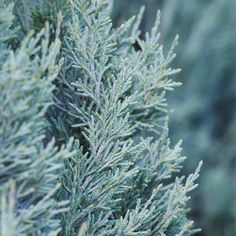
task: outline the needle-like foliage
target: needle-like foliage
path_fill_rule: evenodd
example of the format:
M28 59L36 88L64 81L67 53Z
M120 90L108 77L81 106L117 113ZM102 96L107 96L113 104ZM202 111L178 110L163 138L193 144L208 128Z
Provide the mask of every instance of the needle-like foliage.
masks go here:
M168 109L165 93L180 84L169 78L180 70L170 68L170 64L175 57L174 48L178 42L176 37L168 53L164 54L163 46L159 44L159 35L158 28L160 21L160 12L150 34L146 34L145 41L139 38L139 26L144 9L142 8L138 16L131 19L117 29L113 29L110 17L110 1L104 0L73 0L65 1L41 1L39 9L36 3L31 6L31 10L26 13L31 17L26 25L30 28L40 28L39 19L50 19L53 30L56 21L52 14L57 8L61 9L64 18L60 35L62 42L61 52L59 57L64 58L64 63L54 83L56 87L54 93L54 105L49 108L46 115L48 122L46 142L54 135L57 146L66 145L71 138L75 139L73 149L77 152L70 158L64 159L64 166L61 181L62 186L57 195L58 200L68 202L68 209L60 217L62 230L61 235L67 236L86 235L128 235L191 235L193 222L186 218L188 195L196 186L195 181L198 177L201 163L195 173L186 178L175 176L181 167L185 157L181 156L181 141L172 148L168 136ZM42 56L43 65L48 69L44 72L50 75L49 65L54 62L49 53L47 59ZM42 45L42 53L45 48L45 38ZM44 86L50 86L42 79ZM40 94L46 92L40 87ZM53 223L48 221L49 229ZM45 178L45 173L41 171L43 178ZM135 50L134 43L139 48ZM45 160L39 162L45 165Z
M12 12L13 5L5 6L0 11L0 45L1 49L0 62L0 176L0 191L1 195L0 210L1 223L0 228L0 236L41 235L56 235L60 230L60 225L55 216L65 210L64 202L56 202L53 196L56 191L60 188L60 179L63 169L63 161L70 153L65 149L58 150L53 139L46 145L44 144L45 130L47 123L44 117L45 113L52 101L53 80L57 74L60 66L56 60L60 46L60 42L58 38L49 46L49 29L48 25L37 35L30 34L21 42L21 46L15 50L11 49L9 41L16 35L16 31L11 29L13 17Z

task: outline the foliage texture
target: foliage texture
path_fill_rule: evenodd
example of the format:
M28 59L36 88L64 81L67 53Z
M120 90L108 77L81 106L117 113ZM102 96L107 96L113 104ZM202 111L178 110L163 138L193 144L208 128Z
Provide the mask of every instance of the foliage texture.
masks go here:
M171 68L170 64L175 57L174 51L178 38L175 39L168 53L164 53L163 47L159 42L159 31L160 15L158 11L155 23L150 33L146 33L144 40L140 39L139 25L144 11L143 7L137 16L130 19L118 28L114 29L110 18L111 2L104 0L74 0L68 1L20 1L15 5L16 23L26 33L33 29L40 33L34 39L29 39L13 55L27 54L22 61L29 61L30 69L22 71L28 76L20 76L21 70L25 68L21 65L17 76L12 76L10 80L23 78L21 89L25 87L30 90L26 99L39 99L41 105L26 110L28 119L22 118L28 125L32 123L37 127L40 123L34 120L34 116L47 119L47 126L42 128L46 133L46 138L38 140L46 142L46 146L40 146L46 154L38 156L48 157L48 162L39 158L32 168L27 167L24 173L30 170L39 171L38 161L46 172L39 170L42 177L35 181L43 184L43 190L53 189L44 203L45 198L36 197L42 207L52 214L42 218L42 232L48 235L53 226L52 233L66 236L87 235L128 235L132 236L155 235L189 235L195 232L192 228L193 222L186 217L189 192L196 188L201 162L193 174L186 177L176 177L185 159L181 154L181 141L171 148L168 132L168 108L166 98L166 92L181 84L172 80L171 76L180 70ZM54 136L57 148L70 144L73 137L73 151L68 158L64 151L57 152L50 140ZM28 175L20 173L15 179L21 183L15 185L21 189L22 183L27 193L34 183L25 184L20 178ZM58 40L57 36L61 39L62 45L58 57L65 59L59 72L57 63ZM36 142L42 127L27 134L31 142ZM56 14L61 9L63 19L60 32L56 29L57 21ZM25 80L30 83L35 80L37 95L34 95L34 88L31 84L27 87ZM54 204L68 204L56 211L57 206L49 202L48 197ZM53 96L53 103L49 108L46 98ZM49 29L56 35L56 42L47 33ZM19 145L25 147L26 137L21 137ZM51 25L42 31L45 20ZM35 47L40 38L42 47ZM35 230L32 220L29 227ZM28 48L32 48L33 53L28 53ZM41 214L36 207L35 214ZM16 217L23 219L19 212ZM13 161L19 161L18 155ZM29 228L26 234L32 234ZM13 154L12 148L7 152ZM2 90L9 94L6 88ZM55 189L51 187L56 182ZM18 65L14 59L14 66ZM20 116L25 113L18 112ZM34 218L37 222L39 216ZM61 228L57 225L59 220ZM22 32L17 37L22 37ZM29 212L28 207L24 212ZM134 45L138 45L138 51ZM17 99L18 103L23 99ZM61 176L56 175L59 171ZM3 224L7 227L7 222Z
M235 129L236 81L236 74L235 65L236 57L235 47L236 33L234 24L236 20L235 14L236 2L228 0L212 0L208 1L202 0L157 0L129 0L114 1L113 18L116 24L121 24L126 17L133 14L143 4L147 4L147 10L141 27L145 31L151 28L151 23L155 17L155 9L161 8L162 12L162 22L161 27L162 39L167 45L177 31L181 36L180 44L177 48L178 57L174 63L181 65L183 70L180 76L184 86L169 95L170 107L175 110L175 115L171 116L170 123L170 133L174 141L181 136L184 141L183 145L184 153L193 157L186 161L186 167L183 173L187 173L201 158L205 163L200 180L200 186L193 195L192 210L191 214L196 220L197 225L203 229L201 235L230 236L236 234L235 221L236 210L235 205L236 194L235 189L235 167L236 154L235 137L236 133Z
M52 140L45 145L43 141L45 137L45 130L47 123L44 117L45 113L52 101L52 81L58 73L59 65L56 61L56 57L59 51L60 42L57 38L49 47L49 28L42 29L39 34L33 36L31 32L22 42L16 50L12 50L10 44L11 39L16 36L16 30L11 29L13 17L12 12L13 5L7 6L4 3L0 12L0 45L1 49L0 64L0 99L1 103L0 112L0 181L1 185L0 189L1 197L0 209L1 215L1 222L0 235L5 236L28 235L57 235L60 229L60 222L56 219L56 215L65 210L65 203L56 201L53 195L60 187L60 179L63 168L63 161L70 153L65 149L58 150L55 144L55 140Z

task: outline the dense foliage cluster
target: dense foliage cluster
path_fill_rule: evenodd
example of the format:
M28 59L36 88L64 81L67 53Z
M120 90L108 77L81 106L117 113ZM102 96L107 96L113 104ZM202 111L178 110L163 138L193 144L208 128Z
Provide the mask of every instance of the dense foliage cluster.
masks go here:
M60 151L55 145L55 140L51 139L47 144L44 145L45 131L47 123L44 117L46 111L52 102L53 81L59 70L59 65L56 59L60 46L60 41L57 39L49 45L49 26L41 30L38 34L33 37L31 32L22 42L20 46L15 50L11 48L10 43L16 35L16 31L11 29L13 16L12 13L12 5L8 6L3 5L0 14L0 45L1 49L0 62L0 99L1 103L0 112L0 181L1 185L0 189L1 193L1 236L30 235L57 235L58 229L60 222L56 219L56 215L65 210L64 203L57 201L52 197L60 187L60 180L63 169L63 160L70 156L68 150L63 148Z
M189 192L196 188L201 162L194 173L185 178L175 176L180 170L185 159L181 154L181 141L171 147L168 135L168 110L165 92L180 84L169 78L180 70L171 68L170 64L175 57L174 51L178 38L175 39L169 51L165 54L163 47L159 42L159 31L160 15L159 11L150 33L146 33L145 39L140 39L139 27L144 9L142 8L137 16L130 19L115 30L110 19L111 2L106 0L36 1L26 1L22 0L10 5L5 1L1 3L0 22L0 45L1 49L0 66L0 100L1 104L0 123L0 184L1 201L0 206L1 225L0 231L2 236L35 235L91 236L96 235L134 235L139 236L148 235L173 236L190 235L196 231L192 229L193 222L187 218L187 203L189 199ZM138 45L139 51L133 46Z
M193 216L196 220L197 225L203 229L201 235L218 236L225 235L230 236L236 234L236 209L235 204L236 194L235 190L236 168L236 147L235 143L236 131L236 114L235 110L236 102L236 53L235 49L236 33L235 27L236 17L235 13L236 1L226 0L190 0L152 0L148 1L142 0L130 0L128 8L126 0L114 1L113 18L117 25L122 23L124 19L133 14L142 4L146 4L147 8L142 27L143 31L150 29L155 16L155 10L159 8L162 12L162 21L161 28L163 41L168 44L173 36L178 32L181 36L180 45L176 48L178 56L175 62L183 68L179 79L184 85L169 96L170 107L176 111L170 118L170 133L173 140L183 136L183 150L186 155L191 157L186 161L187 165L184 171L186 174L201 158L205 164L200 179L200 186L193 194L194 198L191 207Z

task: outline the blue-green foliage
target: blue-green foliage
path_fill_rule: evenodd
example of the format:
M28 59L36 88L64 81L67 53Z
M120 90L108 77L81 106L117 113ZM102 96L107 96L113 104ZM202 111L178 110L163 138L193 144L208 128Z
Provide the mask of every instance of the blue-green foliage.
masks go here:
M21 45L14 52L8 42L11 38L16 36L16 31L11 30L12 24L12 5L8 6L5 5L0 11L0 45L1 49L0 64L0 141L0 181L1 185L0 190L1 195L0 212L1 220L0 233L2 236L35 235L57 235L60 229L59 221L54 217L59 213L65 209L63 202L57 202L53 197L54 193L60 188L60 183L59 179L63 170L63 161L68 155L68 151L63 149L59 152L54 140L50 141L47 145L44 145L45 131L47 124L44 114L52 102L52 93L53 87L52 82L59 70L59 64L55 61L60 47L60 41L57 39L49 46L49 26L41 30L40 33L32 37L33 33L30 33L21 43Z
M58 81L60 89L56 95L56 105L61 112L61 116L54 116L54 132L58 133L60 140L66 140L70 133L77 137L80 143L80 153L78 157L68 164L68 173L65 177L63 183L66 194L71 201L70 209L65 215L63 221L65 235L76 235L79 230L84 231L86 235L140 235L171 234L175 232L180 234L188 234L192 223L187 221L185 217L186 193L195 187L192 183L197 176L198 171L184 183L182 179L163 185L163 180L169 178L179 169L184 158L180 154L179 143L174 149L170 149L165 122L167 118L165 91L170 90L178 84L167 78L178 71L167 67L175 56L172 51L176 41L166 57L163 54L163 48L158 41L159 14L151 34L147 34L145 41L138 39L138 25L141 17L142 9L136 22L134 17L116 30L112 30L106 1L75 1L71 8L71 18L66 25L67 31L64 37L63 48L63 55L65 59L65 64L61 71ZM137 40L142 51L135 51L132 45ZM156 130L161 133L156 139Z
M192 159L188 161L188 169L194 165L198 159L203 159L205 165L200 180L200 186L196 192L195 199L199 201L199 206L193 201L193 211L199 217L198 221L198 225L203 228L203 232L208 235L225 235L230 236L236 234L235 221L235 215L236 209L234 205L236 197L235 186L236 173L235 170L236 151L235 140L235 124L236 114L234 108L236 104L236 73L235 66L236 56L235 47L236 33L234 26L236 19L235 11L236 7L236 1L219 1L182 1L182 3L174 5L171 1L162 8L167 10L162 24L167 24L163 28L168 38L171 33L171 28L176 29L182 36L182 45L178 48L179 62L183 69L183 74L180 76L184 79L182 91L170 97L170 104L176 111L175 115L172 119L171 125L175 138L181 135L185 141L184 149L187 155L192 155ZM191 26L186 28L186 22ZM167 8L172 13L168 14ZM181 53L184 49L185 53ZM178 109L174 108L178 105Z
M147 33L144 40L139 39L139 25L144 9L142 8L138 16L132 18L117 29L113 29L110 17L110 2L105 0L76 0L72 1L35 1L28 4L24 1L20 1L29 6L21 13L17 8L21 5L16 5L17 19L27 19L19 24L26 32L32 29L40 30L43 20L50 20L51 31L55 32L56 18L54 13L61 9L63 17L61 32L56 32L62 42L59 58L64 58L64 62L54 82L56 88L53 92L54 104L48 108L47 102L52 92L52 80L58 67L54 65L56 54L53 48L47 52L48 41L53 40L46 34L43 39L40 53L32 45L36 39L31 39L16 56L24 53L29 56L23 59L37 68L29 72L25 78L30 82L33 76L42 87L38 89L41 105L31 108L27 107L27 125L34 123L34 115L42 119L46 109L48 125L39 127L47 131L46 143L53 135L58 146L67 145L71 137L75 140L73 147L75 153L68 159L60 152L52 156L55 160L49 158L49 167L40 171L44 183L48 187L47 171L52 170L52 180L62 185L56 195L59 202L67 202L67 210L57 217L53 217L53 213L57 213L56 205L48 201L41 205L52 213L47 216L47 223L42 220L42 231L49 235L48 231L43 231L46 224L46 230L54 229L55 236L59 232L56 219L60 219L61 235L68 236L83 235L134 235L138 236L149 235L189 235L193 233L192 222L186 216L189 193L198 185L194 183L198 177L201 163L194 173L186 177L175 177L185 159L181 154L181 141L172 148L168 136L168 110L165 92L180 84L169 78L180 69L171 69L170 64L175 57L174 48L177 43L177 36L166 56L163 51L163 47L159 42L159 33L160 13L158 12L156 20L151 32ZM32 92L24 93L25 98L35 104L31 99L38 98L34 93L34 86L30 86ZM35 141L39 131L32 129L30 141ZM60 162L64 163L60 181L56 174L61 167ZM37 159L44 168L48 161ZM136 51L133 45L136 41L141 49ZM22 136L20 145L24 147L25 137ZM35 184L30 182L25 188L30 189ZM51 47L58 47L58 38ZM33 53L28 53L29 46L33 49ZM37 163L32 170L38 171ZM21 181L21 174L15 179ZM54 147L50 142L46 147ZM36 122L36 127L41 123ZM21 214L18 219L23 219ZM27 167L26 172L31 168Z
M236 133L235 126L236 115L235 111L236 97L236 72L235 68L236 58L235 44L236 40L236 32L235 28L236 16L235 12L236 6L236 1L226 0L191 0L164 0L151 0L147 1L143 0L114 1L113 18L116 24L120 24L128 15L132 14L146 2L147 8L142 26L144 30L150 29L155 16L153 11L158 8L162 10L162 19L161 30L163 34L161 39L167 44L176 33L180 33L180 43L176 50L178 57L175 61L177 65L181 65L182 71L179 75L183 83L182 87L169 96L170 107L176 111L170 117L170 126L171 134L174 139L183 138L184 152L192 158L187 159L185 173L191 169L202 158L205 163L200 180L200 186L194 194L195 198L192 203L192 215L196 218L198 226L202 228L202 235L217 236L225 235L230 236L236 234L235 221L235 201L236 197L235 186L235 164L236 152L235 137Z

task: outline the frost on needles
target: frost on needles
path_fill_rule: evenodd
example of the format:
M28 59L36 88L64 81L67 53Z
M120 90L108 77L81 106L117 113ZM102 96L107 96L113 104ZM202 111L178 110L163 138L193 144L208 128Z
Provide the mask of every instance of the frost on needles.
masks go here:
M16 19L24 30L29 31L33 29L40 32L33 37L28 35L14 51L10 49L11 40L1 37L1 46L5 53L1 54L0 77L2 111L0 116L1 160L0 164L1 182L1 236L20 235L53 235L76 236L108 235L112 236L175 235L189 235L193 233L192 226L193 222L186 218L188 195L197 185L195 181L198 177L201 163L194 173L185 178L175 176L181 168L185 157L181 156L181 141L171 148L168 136L168 109L165 93L180 84L169 78L180 70L168 67L175 56L174 49L177 43L177 37L166 56L163 52L163 46L159 44L159 35L160 12L151 31L147 33L144 40L139 39L139 27L144 9L117 29L113 29L109 14L111 2L104 0L38 1L29 2L21 0L25 11L16 11L21 5L15 5ZM5 18L5 6L2 10L0 26L7 30L12 25ZM56 13L61 10L63 17L60 34L57 25ZM44 19L50 21L50 28L46 22L46 28L39 30ZM60 146L68 146L73 138L73 144L69 151ZM21 13L26 15L29 22L23 22ZM55 40L49 37L49 31L57 36ZM138 44L140 49L135 51L134 43ZM12 232L7 232L10 227Z

